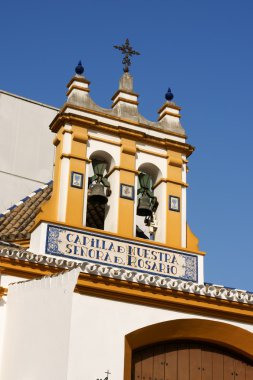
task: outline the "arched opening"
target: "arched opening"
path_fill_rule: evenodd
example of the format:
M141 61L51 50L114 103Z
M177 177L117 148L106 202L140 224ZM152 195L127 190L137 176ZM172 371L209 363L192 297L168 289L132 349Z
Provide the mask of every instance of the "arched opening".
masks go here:
M179 341L168 342L160 343L137 350L133 351L132 380L148 379L171 380L219 380L230 379L253 380L253 362L240 355L226 348L206 342Z
M135 367L139 361L146 357L150 357L150 353L145 351L146 348L152 350L157 353L161 352L162 347L168 348L168 352L174 352L170 355L178 355L175 350L182 350L179 355L185 356L187 362L190 354L190 350L198 347L198 361L205 360L205 352L202 356L202 351L208 351L202 348L208 345L209 349L209 357L213 357L213 352L217 353L218 349L217 364L222 351L223 355L223 364L226 360L233 369L234 379L241 379L236 374L236 369L239 365L243 367L242 371L244 375L249 377L240 377L243 379L249 380L253 379L253 372L252 368L253 358L253 335L251 332L230 324L215 321L202 319L181 319L156 324L142 328L125 336L125 380L132 380L133 373L136 373ZM187 371L187 376L181 378L187 380L205 379L203 374L191 378L188 376L190 369L189 365ZM167 379L174 380L180 380L180 377L167 377ZM219 380L219 377L206 377L211 380ZM152 375L147 376L144 374L145 379L153 378ZM138 355L141 351L143 352L138 360ZM244 364L236 362L236 360L242 361ZM223 371L227 371L227 367L223 367ZM177 346L172 351L173 344ZM152 359L152 365L154 365L154 359ZM159 380L164 378L156 378ZM164 356L166 350L163 353Z
M162 195L158 188L159 187L154 187L162 176L160 169L155 165L151 163L145 163L140 165L138 169L140 173L138 176L137 193L136 225L136 236L146 239L155 240L161 240L157 238L157 234L159 237L159 225L161 222L159 206L162 202Z
M114 165L114 161L112 157L108 152L102 151L94 151L90 157L91 163L89 167L88 180L87 203L86 222L86 226L90 227L104 230L105 221L108 216L111 206L109 201L112 191L111 184L107 177L110 170Z

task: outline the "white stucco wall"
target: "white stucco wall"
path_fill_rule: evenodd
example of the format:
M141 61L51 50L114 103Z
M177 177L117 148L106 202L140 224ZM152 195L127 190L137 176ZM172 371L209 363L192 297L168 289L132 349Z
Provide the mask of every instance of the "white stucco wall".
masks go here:
M50 123L58 112L56 108L44 105L6 92L0 91L0 181L1 185L0 190L0 213L44 184L52 179L53 171L54 149L52 142L54 136L48 127Z
M70 339L69 354L68 380L96 379L105 377L105 371L109 369L111 373L110 378L116 380L123 380L124 358L124 339L125 335L140 328L160 322L178 319L193 318L210 319L229 323L253 332L253 325L233 322L213 318L209 318L199 315L168 310L109 300L86 296L75 293L73 297Z
M42 279L13 284L8 289L8 295L4 326L4 332L2 342L4 347L1 351L0 364L0 380L67 380L68 356L71 313L71 305L73 292L79 273L79 269L75 269L71 271L52 277L46 277Z
M64 274L62 283L49 278L36 281L36 287L32 286L27 290L23 284L16 295L11 293L10 299L4 297L7 303L0 308L0 343L2 343L2 356L0 353L0 367L2 365L2 375L1 380L30 380L46 378L50 380L76 380L105 378L105 371L109 369L111 373L110 380L123 380L124 356L124 343L125 335L140 328L160 322L178 319L196 318L209 319L232 324L253 332L253 325L180 312L87 296L72 292L74 281L64 280ZM1 285L7 287L10 282L18 280L15 277L2 275ZM8 340L3 339L3 332L7 332ZM15 361L15 367L8 365ZM40 377L34 377L34 373L38 373ZM30 367L30 374L26 371ZM47 371L45 377L45 367Z

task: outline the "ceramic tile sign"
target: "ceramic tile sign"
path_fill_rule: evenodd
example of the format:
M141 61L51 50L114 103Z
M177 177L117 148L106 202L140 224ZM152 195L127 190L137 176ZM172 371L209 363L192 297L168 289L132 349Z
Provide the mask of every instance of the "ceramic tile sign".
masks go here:
M119 268L123 268L149 274L178 278L185 280L198 282L198 256L193 254L186 253L182 251L169 249L153 244L140 243L129 239L122 239L104 234L90 233L91 232L69 229L55 225L47 225L46 249L46 253L67 258L101 264Z

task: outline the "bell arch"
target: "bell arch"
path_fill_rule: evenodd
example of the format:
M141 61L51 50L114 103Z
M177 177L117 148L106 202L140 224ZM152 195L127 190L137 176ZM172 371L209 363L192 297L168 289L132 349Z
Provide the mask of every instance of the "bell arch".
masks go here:
M144 163L139 166L138 171L144 172L148 174L149 174L152 179L153 184L157 183L158 180L162 178L162 173L160 169L154 164L150 162L146 162L148 163Z
M87 187L85 192L86 196L86 221L85 226L104 230L106 230L106 221L110 219L111 203L110 198L115 188L115 184L108 179L111 168L115 166L115 161L111 155L107 152L102 150L97 150L92 152L89 158L90 162L87 177Z
M162 182L159 182L163 176L161 170L154 164L150 162L146 162L141 164L138 168L139 173L137 184L137 191L136 218L136 235L139 229L144 232L145 236L151 240L158 241L165 241L165 211L163 206L164 200L166 197L166 189ZM143 195L141 188L141 183L143 179L147 182L148 179L150 179L150 188L151 192L154 197L154 201L145 195L143 196L151 201L146 203L151 205L153 211L150 216L146 217L138 214L138 210L140 206L141 199ZM142 175L147 175L147 179Z
M125 336L125 357L124 380L131 380L133 351L148 346L164 342L182 341L203 342L213 344L221 348L228 349L252 361L253 361L253 333L236 326L222 322L195 318L197 319L181 319L154 324L134 331Z

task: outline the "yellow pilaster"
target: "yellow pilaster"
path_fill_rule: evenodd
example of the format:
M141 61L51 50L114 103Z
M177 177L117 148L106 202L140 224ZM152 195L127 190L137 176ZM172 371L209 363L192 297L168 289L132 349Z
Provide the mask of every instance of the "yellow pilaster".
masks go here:
M120 184L124 184L134 186L135 184L135 177L136 173L135 166L136 145L135 141L123 138L121 140L121 146L120 169ZM135 214L134 205L134 200L125 199L120 197L119 199L118 228L118 233L125 236L132 237L134 236L134 212Z
M181 247L181 223L182 201L182 187L179 182L182 182L182 159L181 154L173 151L168 151L167 181L167 196L166 205L167 209L166 228L166 244L173 246ZM174 196L180 198L180 211L174 211L169 209L169 196Z
M85 180L86 162L88 161L86 157L88 134L87 129L82 127L76 126L72 126L73 134L72 132L71 153L69 156L70 163L69 170L68 197L67 195L66 223L69 225L76 225L83 226L83 215ZM81 173L83 176L83 184L82 188L76 188L71 186L71 173L73 172Z
M40 219L57 222L58 207L60 187L60 178L61 164L61 160L63 149L63 139L65 131L63 125L57 133L54 138L53 143L55 147L55 151L54 182L52 194L51 198L47 202L42 205L41 211L38 215L35 221L35 225Z

